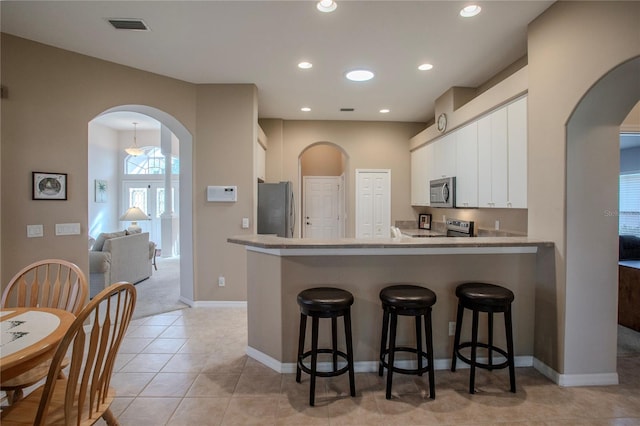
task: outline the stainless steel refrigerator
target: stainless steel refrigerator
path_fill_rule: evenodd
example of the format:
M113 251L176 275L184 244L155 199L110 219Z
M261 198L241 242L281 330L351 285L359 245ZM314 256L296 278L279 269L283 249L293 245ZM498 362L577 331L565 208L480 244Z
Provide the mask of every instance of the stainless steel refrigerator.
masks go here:
M295 206L291 182L282 182L278 183L258 183L258 190L257 234L276 234L281 237L291 238L293 236L295 224Z

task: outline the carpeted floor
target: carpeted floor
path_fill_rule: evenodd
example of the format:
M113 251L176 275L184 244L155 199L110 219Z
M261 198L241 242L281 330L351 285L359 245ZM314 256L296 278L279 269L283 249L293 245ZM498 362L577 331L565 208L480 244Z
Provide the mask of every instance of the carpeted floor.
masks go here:
M179 301L180 293L180 276L179 257L161 258L156 259L158 271L154 270L152 276L148 279L136 284L137 294L137 302L133 317L135 319L188 307L189 306Z

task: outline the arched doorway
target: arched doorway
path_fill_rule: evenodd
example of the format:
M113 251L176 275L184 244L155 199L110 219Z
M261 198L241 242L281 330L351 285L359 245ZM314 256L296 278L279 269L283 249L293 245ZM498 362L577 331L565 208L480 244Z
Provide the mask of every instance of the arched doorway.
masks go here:
M193 307L194 301L193 232L192 218L193 214L192 205L193 189L192 185L193 163L193 137L186 127L174 117L161 110L146 105L121 105L104 111L98 115L127 111L141 114L151 117L166 126L179 140L180 173L180 188L179 207L180 211L179 226L180 238L179 242L180 252L180 301Z
M346 188L346 173L348 161L348 157L341 147L329 142L317 142L305 148L298 157L301 206L301 237L306 238L340 238L345 236L346 204L345 200Z
M566 155L566 271L565 322L564 363L567 374L592 374L598 376L600 384L613 384L618 382L616 370L618 227L618 217L605 213L618 210L619 148L619 126L640 98L640 58L634 58L614 68L593 85L577 105L566 125L567 150Z

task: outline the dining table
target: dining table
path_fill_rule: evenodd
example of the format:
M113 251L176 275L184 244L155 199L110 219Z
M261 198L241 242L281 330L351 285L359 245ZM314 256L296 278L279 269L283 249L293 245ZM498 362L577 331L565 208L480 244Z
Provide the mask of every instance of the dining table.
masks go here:
M75 319L73 313L61 309L37 307L0 308L0 383L13 378L52 358L60 342Z

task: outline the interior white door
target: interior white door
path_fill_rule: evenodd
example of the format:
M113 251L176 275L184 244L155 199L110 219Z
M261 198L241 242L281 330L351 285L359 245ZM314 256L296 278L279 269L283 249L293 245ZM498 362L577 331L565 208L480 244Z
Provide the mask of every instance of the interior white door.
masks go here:
M327 239L340 237L341 222L343 219L340 210L340 193L341 178L337 176L303 176L304 190L303 213L303 238L314 238Z
M390 217L390 170L359 170L356 170L356 238L388 238L390 235L391 218Z

